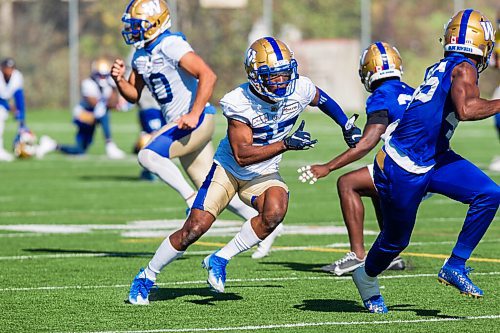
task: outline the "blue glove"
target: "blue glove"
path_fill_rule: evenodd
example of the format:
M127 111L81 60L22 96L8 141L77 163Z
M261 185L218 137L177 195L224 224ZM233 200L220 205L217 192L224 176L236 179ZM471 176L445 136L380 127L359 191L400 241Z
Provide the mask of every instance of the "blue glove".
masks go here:
M360 129L354 124L355 120L360 116L358 114L354 114L347 122L342 130L343 132L344 139L347 144L350 148L354 148L359 141L362 135L361 133L362 133Z
M301 123L295 132L291 136L284 138L284 143L288 151L289 150L306 150L314 146L314 145L319 140L311 140L310 133L303 130L305 125L305 121L303 119Z

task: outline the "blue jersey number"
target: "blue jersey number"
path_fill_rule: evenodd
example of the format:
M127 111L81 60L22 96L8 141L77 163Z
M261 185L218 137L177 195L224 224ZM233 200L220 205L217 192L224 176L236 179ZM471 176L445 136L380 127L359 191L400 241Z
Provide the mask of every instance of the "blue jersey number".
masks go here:
M169 81L163 74L159 73L153 73L149 79L152 85L152 92L156 100L161 104L166 104L172 101L173 97Z

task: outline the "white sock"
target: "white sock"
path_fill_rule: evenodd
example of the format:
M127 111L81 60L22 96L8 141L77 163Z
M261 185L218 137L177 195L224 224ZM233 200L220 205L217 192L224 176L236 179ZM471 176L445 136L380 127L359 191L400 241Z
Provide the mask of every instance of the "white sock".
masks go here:
M178 167L169 159L164 157L153 151L148 149L144 149L139 152L138 157L139 164L146 169L155 174L174 189L180 193L180 194L185 200L192 196L194 191L190 185L186 181Z
M260 242L262 241L259 239L252 228L250 220L247 220L242 226L240 232L228 243L220 250L217 252L217 256L221 257L227 260L229 260L236 255L245 251L249 249Z
M258 212L253 208L247 205L236 195L233 198L229 203L227 209L236 214L240 216L246 220L249 220L254 217L258 215Z
M352 277L355 284L363 301L367 300L374 296L380 295L380 291L377 277L371 277L367 275L365 269L364 265L357 268L353 273Z
M155 254L149 263L147 268L145 269L146 275L148 278L154 281L156 280L156 275L160 273L163 268L176 259L184 254L184 251L179 251L174 248L171 243L168 236L162 243L157 250Z

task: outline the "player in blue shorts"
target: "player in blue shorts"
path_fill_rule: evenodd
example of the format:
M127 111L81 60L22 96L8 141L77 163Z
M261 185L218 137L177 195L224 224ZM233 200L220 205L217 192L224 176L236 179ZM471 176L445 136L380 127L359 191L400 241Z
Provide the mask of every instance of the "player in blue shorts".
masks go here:
M325 177L330 173L364 157L394 128L393 124L401 118L412 96L414 89L400 80L403 72L402 59L397 49L386 42L375 42L365 49L360 57L359 74L364 87L371 94L366 103L367 122L363 131L363 135L356 147L348 149L327 163L303 167L298 170L300 174L299 179L303 182L314 184L317 179ZM380 228L382 223L378 194L373 181L373 164L364 167L340 176L337 185L341 208L349 237L351 251L342 258L329 265L323 266L322 270L333 273L339 276L353 271L364 263L366 254L363 237L364 207L361 197L371 197L374 206ZM404 262L401 257L396 257L388 268L394 270L406 268Z
M500 112L500 100L487 100L480 98L478 83L479 73L486 69L494 44L494 30L490 21L478 11L467 9L459 12L452 17L446 26L443 39L445 57L427 69L424 81L416 90L409 105L397 127L387 139L375 158L374 169L374 179L380 198L383 220L383 228L368 254L364 265L354 271L353 278L365 307L372 313L383 313L388 311L380 292L377 277L408 245L415 222L419 204L427 191L441 194L470 206L457 241L450 256L442 267L438 275L439 282L456 287L463 294L475 297L482 297L484 292L469 279L470 268L466 268L465 263L485 233L496 213L500 202L500 187L476 166L451 150L450 140L459 122L484 119Z

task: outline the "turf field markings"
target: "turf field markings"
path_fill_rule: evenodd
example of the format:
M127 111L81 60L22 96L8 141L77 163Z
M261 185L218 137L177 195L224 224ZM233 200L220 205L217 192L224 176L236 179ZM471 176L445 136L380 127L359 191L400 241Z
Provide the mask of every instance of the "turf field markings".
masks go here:
M284 277L257 278L243 279L228 279L225 281L232 283L272 282L293 281L321 281L325 280L336 281L350 281L353 279L349 276L340 276L327 275L323 276ZM59 286L22 287L4 288L0 288L0 292L34 291L48 291L67 290L90 289L123 288L129 288L131 284L115 285L81 285ZM377 278L381 280L398 279L425 278L429 277L436 278L438 273L420 273L422 274L394 275L382 275ZM166 282L157 283L158 287L167 286L198 285L205 285L207 280L193 280L189 281ZM479 272L473 274L476 276L489 276L500 275L500 271L494 271L492 272ZM232 286L236 288L238 286Z
M273 246L272 249L274 251L297 251L320 252L324 252L345 253L350 251L347 249L332 248L320 247L295 247L277 246ZM428 258L445 259L449 258L449 254L439 254L423 253L407 252L406 251L402 252L402 256L424 257ZM500 263L500 259L494 258L479 258L473 257L467 260L470 261ZM194 245L209 246L220 247L226 245L225 243L221 243L203 242L198 241Z
M417 319L409 320L385 320L363 321L321 322L307 322L282 324L260 325L236 326L223 327L189 328L165 328L144 330L108 331L103 331L81 332L82 333L156 333L197 332L232 331L274 329L310 327L333 326L352 326L375 325L400 324L426 323L431 322L471 321L475 320L500 319L500 315L486 315L484 316L472 316L462 317L440 318Z

